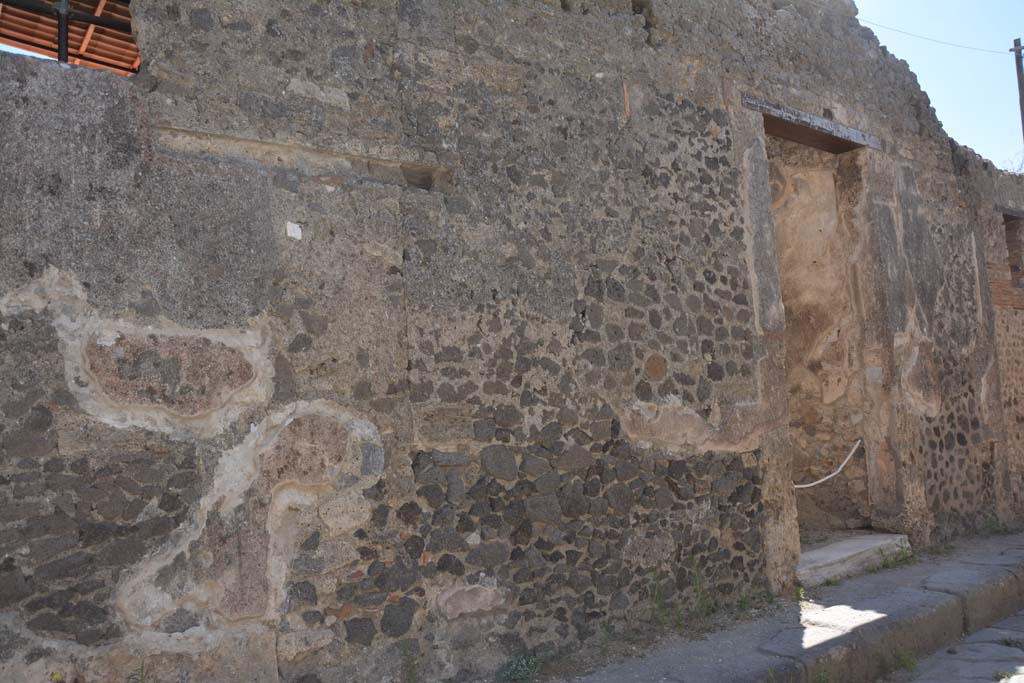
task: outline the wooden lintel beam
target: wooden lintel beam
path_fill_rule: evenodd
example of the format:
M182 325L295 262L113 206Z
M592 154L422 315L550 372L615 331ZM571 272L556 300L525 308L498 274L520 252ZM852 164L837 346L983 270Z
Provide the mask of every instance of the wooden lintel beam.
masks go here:
M764 118L765 132L770 135L793 141L837 154L863 147L879 150L883 149L882 141L877 137L828 119L797 110L756 97L745 95L741 99L744 107L762 114Z

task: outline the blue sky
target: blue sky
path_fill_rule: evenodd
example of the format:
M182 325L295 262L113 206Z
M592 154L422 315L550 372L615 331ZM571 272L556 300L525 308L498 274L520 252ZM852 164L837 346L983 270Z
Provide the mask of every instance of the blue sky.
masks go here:
M43 58L45 59L47 58L15 47L2 44L0 44L0 51L9 52L15 54L19 54L27 56Z
M860 11L859 18L939 40L998 51L1004 54L990 54L941 45L866 24L892 53L908 62L931 101L948 134L1002 168L1020 169L1024 161L1024 145L1013 56L1008 51L1016 37L1024 38L1024 0L855 0Z

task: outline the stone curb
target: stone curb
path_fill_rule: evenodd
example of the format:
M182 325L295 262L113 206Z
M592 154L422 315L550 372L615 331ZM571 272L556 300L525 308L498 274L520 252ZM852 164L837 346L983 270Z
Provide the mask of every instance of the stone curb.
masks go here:
M820 589L820 598L814 604L790 605L768 616L713 633L702 641L667 640L642 658L624 661L575 680L581 683L696 683L705 681L732 682L853 683L874 681L896 669L900 658L919 658L958 641L964 636L991 625L1024 609L1024 534L964 540L951 553L943 556L927 556L915 564L848 579L838 586Z
M921 657L958 641L961 637L996 623L1024 608L1024 535L1017 535L965 541L947 558L927 559L916 565L852 579L826 594L823 601L832 605L823 609L802 611L803 642L791 652L775 651L780 655L793 658L803 663L803 674L775 680L812 683L819 681L870 682L893 671L900 655ZM823 637L822 628L838 634L817 644L815 637ZM771 671L749 680L772 681ZM884 616L868 622L871 613Z

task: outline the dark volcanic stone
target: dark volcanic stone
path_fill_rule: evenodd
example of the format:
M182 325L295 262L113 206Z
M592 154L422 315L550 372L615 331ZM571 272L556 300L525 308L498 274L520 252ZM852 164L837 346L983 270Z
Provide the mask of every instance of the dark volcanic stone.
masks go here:
M317 592L315 587L309 581L305 581L291 584L288 589L288 594L289 604L291 608L305 604L312 605L316 605L317 601Z
M493 420L486 419L484 420L478 420L473 423L473 427L474 437L477 441L488 442L494 439L497 426Z
M435 450L431 452L431 459L433 464L438 467L460 467L468 465L470 462L469 456L463 453L457 452L447 452Z
M409 631L413 618L418 607L418 603L410 598L404 597L396 604L390 604L385 607L381 623L381 631L385 634L392 637L400 637Z
M378 573L374 578L374 585L383 591L389 592L404 591L408 590L415 584L418 575L415 566L410 566L399 562L391 566L385 568Z
M511 406L499 406L495 412L495 421L498 426L508 429L512 429L522 423L523 419L522 413L517 409Z
M205 31L213 28L214 22L213 17L209 9L203 8L198 8L190 11L189 18L191 26L194 28Z
M549 472L551 472L551 467L547 460L539 457L527 454L523 458L521 465L522 470L528 477L537 477Z
M469 552L466 557L466 562L473 565L488 567L494 567L508 560L509 556L509 549L507 545L501 542L489 542L478 545Z
M465 568L461 560L450 554L443 554L438 563L438 570L457 576L462 576L465 572Z
M555 464L558 469L565 470L574 470L585 469L591 466L595 462L589 451L581 446L573 446L568 449L556 460Z
M507 480L515 480L518 475L518 468L515 457L510 449L501 445L493 445L484 448L480 453L481 461L481 466L486 473L498 479Z
M312 346L313 341L311 336L304 333L300 333L294 337L288 347L288 352L293 353L308 351Z
M417 491L418 495L424 498L431 507L435 509L439 508L444 504L446 497L444 490L436 484L432 484L421 488Z
M351 643L355 643L367 646L371 645L376 633L376 628L372 620L368 618L355 618L344 622L346 633L346 640Z
M562 516L562 511L557 497L551 493L546 495L536 495L526 499L525 505L527 517L532 521L554 524L561 522Z
M423 538L419 536L411 536L404 542L404 547L408 555L414 562L418 562L422 555L425 545Z
M161 630L166 633L174 633L183 632L200 624L199 616L185 608L179 608L163 619L160 624Z
M10 628L5 625L0 625L0 663L11 659L19 648L27 643L27 641Z
M315 552L319 546L320 538L320 531L314 531L300 546L301 550L308 552Z
M398 518L407 525L414 526L418 524L423 511L416 502L411 501L404 504L398 509L397 514Z
M382 504L376 507L373 511L371 519L371 523L378 528L383 528L387 525L387 521L390 514L390 510L386 505Z
M20 569L14 566L13 558L6 558L0 566L0 607L7 607L29 596L31 592L24 575Z
M282 354L277 354L274 361L274 387L273 400L276 402L289 402L295 400L298 394L296 380L293 369L286 356Z
M315 626L324 622L324 617L322 612L315 610L310 610L302 613L301 617L306 625L311 626Z
M620 483L616 483L607 490L606 497L610 505L615 509L621 512L628 511L633 502L633 495L631 489L626 484Z
M34 573L35 581L47 581L56 579L87 574L87 569L93 562L93 558L83 553L79 552L64 558L52 561L38 568Z

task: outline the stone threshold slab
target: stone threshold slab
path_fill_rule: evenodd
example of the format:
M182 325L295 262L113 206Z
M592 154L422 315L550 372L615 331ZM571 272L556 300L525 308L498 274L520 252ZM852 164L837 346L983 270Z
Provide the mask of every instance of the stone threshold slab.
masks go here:
M817 586L827 582L857 575L882 566L886 559L896 557L910 549L909 539L903 534L863 533L841 539L802 553L797 572L798 581L805 587Z
M644 656L621 661L584 676L567 679L577 683L734 683L770 682L813 683L826 680L854 683L875 681L893 671L906 657L920 658L959 641L966 634L985 628L1024 609L1024 534L963 540L949 553L924 557L915 563L850 578L835 586L813 589L809 602L787 602L764 616L712 633L695 642L674 636L659 643Z

